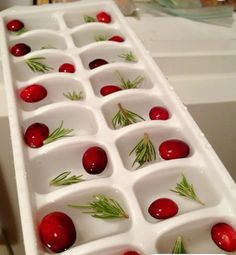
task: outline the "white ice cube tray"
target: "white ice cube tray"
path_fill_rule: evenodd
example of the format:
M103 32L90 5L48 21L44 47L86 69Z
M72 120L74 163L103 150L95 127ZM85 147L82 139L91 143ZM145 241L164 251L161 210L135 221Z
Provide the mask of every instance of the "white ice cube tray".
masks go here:
M208 142L161 72L126 22L116 5L111 1L83 1L69 4L46 5L38 7L25 7L17 10L7 10L1 13L1 43L3 67L7 98L19 202L26 254L31 255L51 253L44 248L39 240L37 226L44 215L53 211L63 211L71 217L76 226L77 238L73 246L62 254L91 255L120 255L127 250L136 250L142 255L148 255L154 253L171 253L176 237L183 236L186 250L190 253L223 253L211 240L210 231L213 224L224 221L236 227L235 184ZM144 133L148 133L158 153L158 146L165 140L175 138L185 141L190 147L190 155L186 158L170 160L157 159L136 170L132 165L133 158L128 154L142 137ZM67 206L72 203L83 204L90 202L93 195L101 193L116 199L129 214L129 219L108 221L97 219ZM23 136L25 129L33 122L43 122L53 131L63 119L64 127L74 129L73 136L61 139L37 149L30 148L24 143ZM87 174L83 168L81 160L84 150L97 144L104 149L108 156L108 164L104 172L96 176ZM176 216L162 221L153 219L146 211L151 202L160 197L172 198L179 205L179 211ZM139 89L124 90L103 97L98 93L103 84L118 84L119 80L116 75L117 70L127 79L131 80L141 75L144 79ZM144 117L145 121L114 130L111 124L111 119L117 111L118 103ZM48 96L42 101L32 104L24 103L19 97L19 92L23 87L33 83L43 84L48 91ZM181 179L182 173L192 183L199 197L206 203L205 207L170 191ZM49 186L49 181L64 170L70 170L77 175L83 174L86 181L74 185L56 188ZM46 63L55 69L45 74L33 73L23 61L31 57L46 57ZM148 117L149 109L156 105L166 106L170 113L170 119L165 121L151 121ZM13 19L19 19L24 22L28 31L18 36L12 34L6 30L6 23ZM84 22L83 15L95 16L100 10L111 13L112 20L110 24ZM31 48L31 52L21 57L14 57L9 52L9 47L19 42L27 43ZM109 41L95 42L94 37L99 34L110 35L117 34L125 38L123 44ZM85 96L82 101L70 101L64 97L62 93L79 89ZM73 63L76 67L76 73L58 73L58 67L65 62ZM87 63L97 58L107 59L109 64L90 70ZM124 62L118 55L132 51L139 60L135 63ZM46 44L52 44L56 49L39 49Z

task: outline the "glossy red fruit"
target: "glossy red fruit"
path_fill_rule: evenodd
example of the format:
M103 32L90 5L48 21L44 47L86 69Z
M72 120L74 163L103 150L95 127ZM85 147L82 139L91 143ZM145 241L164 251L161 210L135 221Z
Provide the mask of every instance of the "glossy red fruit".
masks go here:
M134 251L128 251L124 253L122 254L124 255L140 255L138 252Z
M112 36L112 37L108 39L109 41L120 42L124 42L124 38L118 35L114 35L116 36Z
M107 156L105 151L101 148L97 146L93 146L95 147L91 147L85 151L84 155L83 153L82 161L84 169L90 174L99 174L103 172L106 167L107 163Z
M31 48L27 45L23 43L17 43L19 44L14 44L16 45L12 46L10 50L11 54L17 57L25 55L31 51Z
M169 117L169 113L167 109L163 107L159 106L156 106L152 108L149 112L149 116L151 120L167 120Z
M8 30L14 32L16 32L22 29L23 27L24 29L24 23L19 20L15 19L14 20L10 20L7 24L7 26L6 24Z
M166 219L175 216L178 212L178 207L176 203L172 200L167 198L160 198L151 203L151 204L148 209L149 214L153 217L157 219Z
M59 68L59 72L74 73L75 72L75 68L73 64L67 63L62 64Z
M170 160L180 158L184 158L188 156L190 152L190 148L189 148L188 144L187 144L181 140L175 139L171 139L163 142L159 147L159 153L162 158L166 160Z
M26 87L20 92L20 96L22 100L28 103L34 103L39 101L43 99L47 96L47 92L46 88L41 85L37 84L33 84Z
M211 230L211 235L212 239L218 247L225 251L230 252L235 252L236 250L236 232L233 228L233 227L226 223L218 223L214 225Z
M96 59L92 61L89 63L89 68L92 69L96 68L103 65L108 64L108 62L106 60L102 59Z
M53 252L57 253L62 252L66 250L73 245L76 239L76 232L74 224L70 217L66 214L62 212L57 211L48 214L44 216L39 225L39 232L42 243L50 250Z
M31 147L32 148L37 148L43 146L43 142L49 135L49 129L45 124L39 123L34 123L28 127L25 132L24 137L25 143Z
M103 86L100 91L100 94L103 96L105 96L121 90L122 90L121 88L115 85L105 85L107 86Z
M98 21L101 22L106 23L110 23L111 22L111 18L110 14L109 14L106 12L99 12L96 16Z

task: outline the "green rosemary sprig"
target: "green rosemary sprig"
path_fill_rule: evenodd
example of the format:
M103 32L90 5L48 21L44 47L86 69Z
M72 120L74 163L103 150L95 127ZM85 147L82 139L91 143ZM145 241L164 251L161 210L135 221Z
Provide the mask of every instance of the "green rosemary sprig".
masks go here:
M27 32L26 28L24 27L19 30L14 32L13 33L18 36L19 35L24 34L22 33Z
M62 127L63 125L63 121L62 121L59 127L56 129L50 134L49 135L43 142L43 144L47 144L57 140L63 137L68 137L69 135L73 130L73 129L64 128Z
M143 120L146 120L137 114L124 108L119 102L118 105L119 110L115 115L112 120L112 124L114 129L121 127L127 126L131 124L136 123L141 120L145 121Z
M121 72L116 71L118 72L116 72L121 83L122 90L123 89L131 89L138 88L140 84L141 84L144 79L142 76L138 76L133 80L126 79L119 73Z
M46 59L43 57L35 57L33 58L28 59L27 58L26 63L33 72L40 72L45 73L47 71L53 70L53 68L46 65L41 61Z
M74 101L78 101L83 99L83 92L81 91L77 93L78 92L72 91L74 92L63 93L63 94L66 98L71 100Z
M129 218L128 214L126 213L117 201L111 198L105 197L107 196L100 194L98 194L93 196L95 200L86 205L75 205L69 204L68 206L73 207L71 208L76 208L84 210L83 213L89 214L93 217L103 219L125 218Z
M182 237L180 236L178 236L175 242L172 252L172 254L187 254L187 253L184 247Z
M155 160L156 158L156 153L155 148L150 139L147 133L144 133L144 138L140 140L137 144L132 150L129 154L129 157L134 151L136 156L136 157L132 165L132 167L137 163L140 165L135 169L137 169L143 166L146 162L150 162Z
M49 44L47 44L43 46L42 45L41 49L57 49L55 47Z
M69 185L78 183L84 181L84 179L80 178L84 175L75 176L77 175L75 175L68 177L71 173L70 171L66 171L62 173L57 176L50 181L50 185L55 186Z
M86 15L84 17L85 24L86 23L96 22L97 21L94 17Z
M130 62L137 62L137 59L134 54L130 51L131 52L125 53L118 55L118 57L123 58L125 61Z
M194 189L193 185L188 183L188 182L183 173L182 175L182 179L179 184L178 182L177 185L175 189L171 189L171 191L177 193L181 196L183 196L195 201L201 204L201 205L205 205L198 197L195 192Z
M96 42L101 41L106 41L107 40L107 36L103 35L99 35L95 36L95 41L98 41Z

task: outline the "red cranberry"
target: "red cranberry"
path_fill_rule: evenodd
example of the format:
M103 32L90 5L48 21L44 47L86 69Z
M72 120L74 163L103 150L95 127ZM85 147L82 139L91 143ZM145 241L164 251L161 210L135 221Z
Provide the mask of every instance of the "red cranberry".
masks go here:
M114 35L116 36L112 36L112 37L108 39L109 41L120 42L124 42L124 38L118 35Z
M30 85L25 88L20 92L20 96L22 100L28 103L32 103L37 102L43 99L47 96L47 90L41 85L37 84L34 84Z
M99 174L103 172L106 167L107 163L107 156L105 151L101 148L97 146L93 146L95 147L91 147L85 151L84 155L83 153L82 161L84 169L90 174Z
M103 11L104 12L99 12L96 16L98 21L101 22L106 23L110 23L111 21L111 17L108 13Z
M169 117L169 113L167 109L163 107L159 106L156 106L152 108L149 112L149 116L151 120L167 120Z
M19 57L25 55L31 51L31 48L27 45L23 43L17 43L19 44L14 44L16 45L12 46L10 50L11 54L17 57Z
M103 59L97 59L93 60L93 61L89 63L89 68L92 69L96 68L103 65L108 64L109 63L105 60Z
M74 65L73 65L69 63L66 63L62 64L59 68L59 72L74 73L75 72L75 68Z
M43 146L43 142L49 135L49 129L45 124L39 123L34 123L27 128L25 133L24 136L25 143L28 145L32 148L37 148Z
M105 96L118 91L122 90L121 88L115 85L105 85L107 86L103 86L100 91L100 94L103 96Z
M8 30L14 32L16 32L22 29L23 27L24 29L24 23L19 20L15 19L14 20L10 20L7 24L7 26L6 24Z
M167 198L160 198L151 203L151 204L148 209L149 214L153 217L157 219L166 219L175 216L178 212L178 207L176 203L172 200Z
M42 243L50 250L53 252L57 253L65 251L73 245L76 239L76 232L75 227L73 222L69 216L62 212L56 212L58 211L47 214L46 217L45 215L39 225L39 232Z
M124 255L140 255L138 252L134 251L128 251L124 253L122 254Z
M159 147L159 153L162 158L166 160L170 160L180 158L184 158L188 156L190 152L190 149L188 145L184 142L180 140L176 139L171 139L163 142Z
M226 223L218 223L214 225L211 230L211 235L212 239L219 248L225 251L230 252L235 252L236 250L236 232L233 228L233 227Z

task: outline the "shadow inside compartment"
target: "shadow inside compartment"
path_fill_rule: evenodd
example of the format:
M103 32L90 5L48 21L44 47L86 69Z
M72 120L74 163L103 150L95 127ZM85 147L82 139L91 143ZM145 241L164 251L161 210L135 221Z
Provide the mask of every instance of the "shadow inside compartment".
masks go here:
M14 175L13 158L12 158L9 128L8 120L5 116L4 118L0 118L0 130L5 132L1 132L0 137L1 145L4 146L4 150L3 147L0 152L0 184L1 182L0 189L0 227L2 227L10 243L14 244L19 242L19 238L15 215L14 211L10 193L10 188L16 193L16 187ZM6 240L4 240L4 236L1 230L0 244L5 244ZM11 172L9 180L6 176ZM6 175L6 170L8 172Z

